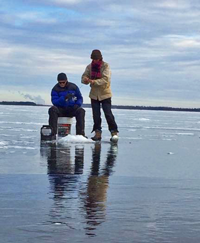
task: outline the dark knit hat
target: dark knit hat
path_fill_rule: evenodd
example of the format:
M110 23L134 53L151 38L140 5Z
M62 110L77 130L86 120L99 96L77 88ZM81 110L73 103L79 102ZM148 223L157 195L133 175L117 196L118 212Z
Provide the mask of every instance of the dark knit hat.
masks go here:
M100 50L93 50L91 54L91 59L95 60L100 59L102 59L103 58L101 53Z
M66 74L64 73L59 73L57 77L58 82L59 81L64 80L68 80Z

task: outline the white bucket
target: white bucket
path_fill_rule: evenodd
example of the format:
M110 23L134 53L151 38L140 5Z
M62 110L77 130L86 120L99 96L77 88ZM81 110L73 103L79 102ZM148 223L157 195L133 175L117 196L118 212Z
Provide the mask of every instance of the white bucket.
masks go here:
M58 124L72 124L74 119L70 117L58 117Z
M58 117L58 136L66 136L71 133L71 125L73 122L73 118L67 117Z

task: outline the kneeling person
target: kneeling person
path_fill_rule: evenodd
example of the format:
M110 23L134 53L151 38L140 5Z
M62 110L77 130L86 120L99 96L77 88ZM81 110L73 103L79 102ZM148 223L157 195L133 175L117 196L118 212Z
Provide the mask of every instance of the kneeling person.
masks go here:
M57 79L58 83L54 86L51 92L51 100L53 105L49 110L49 124L52 128L54 137L57 133L57 129L58 117L75 117L76 119L76 135L81 135L85 136L85 110L81 107L83 102L83 98L81 93L78 87L73 83L69 82L65 73L62 73L58 74Z

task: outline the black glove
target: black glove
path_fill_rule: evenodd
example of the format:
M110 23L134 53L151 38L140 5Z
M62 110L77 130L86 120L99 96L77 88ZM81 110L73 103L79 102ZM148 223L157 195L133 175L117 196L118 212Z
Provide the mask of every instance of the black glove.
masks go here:
M73 96L73 94L69 93L65 96L65 99L66 101L72 98Z

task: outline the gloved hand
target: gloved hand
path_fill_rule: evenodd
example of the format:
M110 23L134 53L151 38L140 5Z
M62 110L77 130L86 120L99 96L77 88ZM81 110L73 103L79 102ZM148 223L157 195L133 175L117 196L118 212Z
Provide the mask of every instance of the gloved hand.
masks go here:
M65 100L67 101L73 97L73 94L69 93L65 96Z
M85 84L89 84L89 78L88 77L84 77L83 80Z

